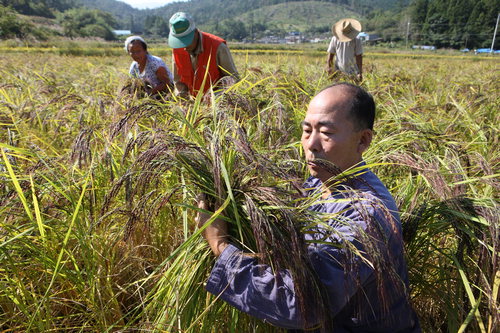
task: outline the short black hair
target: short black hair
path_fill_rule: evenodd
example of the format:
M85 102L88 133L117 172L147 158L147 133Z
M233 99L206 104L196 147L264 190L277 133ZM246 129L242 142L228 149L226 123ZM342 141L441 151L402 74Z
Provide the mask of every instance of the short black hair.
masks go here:
M341 82L328 86L321 91L337 86L345 88L352 95L352 99L350 101L349 118L352 120L356 130L360 130L367 129L373 130L376 109L374 100L372 96L365 90L361 87L350 83L345 82Z

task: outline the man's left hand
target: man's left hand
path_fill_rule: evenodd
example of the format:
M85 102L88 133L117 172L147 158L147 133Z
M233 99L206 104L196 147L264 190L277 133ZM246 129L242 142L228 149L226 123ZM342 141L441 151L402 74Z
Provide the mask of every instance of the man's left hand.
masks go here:
M202 233L203 236L206 240L215 256L218 257L229 244L227 239L228 235L227 230L227 222L218 218L213 221L206 227ZM203 227L207 222L211 216L203 212L199 212L196 218L197 223L199 228ZM208 202L204 199L199 199L197 204L199 208L206 210L208 209Z

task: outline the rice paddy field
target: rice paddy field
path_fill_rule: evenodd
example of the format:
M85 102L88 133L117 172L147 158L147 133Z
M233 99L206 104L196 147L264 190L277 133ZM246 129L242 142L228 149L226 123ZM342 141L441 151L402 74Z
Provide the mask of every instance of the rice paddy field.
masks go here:
M315 52L249 52L239 49L233 53L242 80L223 94L211 96L210 102L142 97L131 90L127 73L131 60L125 53L102 52L96 55L67 54L51 50L2 50L0 65L0 332L282 332L276 328L247 316L205 292L203 285L215 260L194 222L196 197L202 192L214 200L231 222L231 235L251 252L259 248L260 235L252 231L250 214L255 210L269 217L284 239L269 246L286 247L286 230L279 229L282 216L302 208L293 191L307 176L300 145L301 123L311 96L332 82L324 73L326 54ZM498 332L500 328L499 302L500 270L499 187L500 57L423 56L368 53L364 57L365 73L362 85L374 96L377 106L374 142L364 157L389 188L401 210L411 289L411 298L425 332ZM151 53L171 62L170 52L154 49Z

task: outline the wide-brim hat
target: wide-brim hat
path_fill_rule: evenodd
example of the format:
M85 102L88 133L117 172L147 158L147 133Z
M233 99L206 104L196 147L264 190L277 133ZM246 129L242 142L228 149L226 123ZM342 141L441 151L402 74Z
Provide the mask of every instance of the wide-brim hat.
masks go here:
M189 14L182 12L177 12L170 18L169 23L170 33L169 31L168 43L171 48L184 48L190 45L193 40L196 27L193 18Z
M343 42L347 42L353 40L358 35L362 28L360 22L355 19L350 18L346 18L339 21L333 25L332 30L333 34L336 36L339 41Z

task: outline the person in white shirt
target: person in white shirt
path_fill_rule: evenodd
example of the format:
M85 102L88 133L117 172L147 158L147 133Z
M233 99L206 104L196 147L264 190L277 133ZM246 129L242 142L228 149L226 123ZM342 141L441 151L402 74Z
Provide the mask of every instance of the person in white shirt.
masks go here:
M339 71L349 75L355 76L360 82L362 78L363 69L362 65L363 49L361 40L357 36L361 30L361 26L360 22L354 19L348 18L339 21L332 26L333 37L332 38L328 48L327 69L329 75L334 76ZM332 66L334 58L335 60L334 66Z
M147 93L154 95L160 92L168 92L173 90L173 75L165 63L161 58L149 54L147 50L147 45L143 38L139 36L129 36L125 42L125 49L132 58L134 60L131 65L129 71L129 76L141 79L145 83Z

